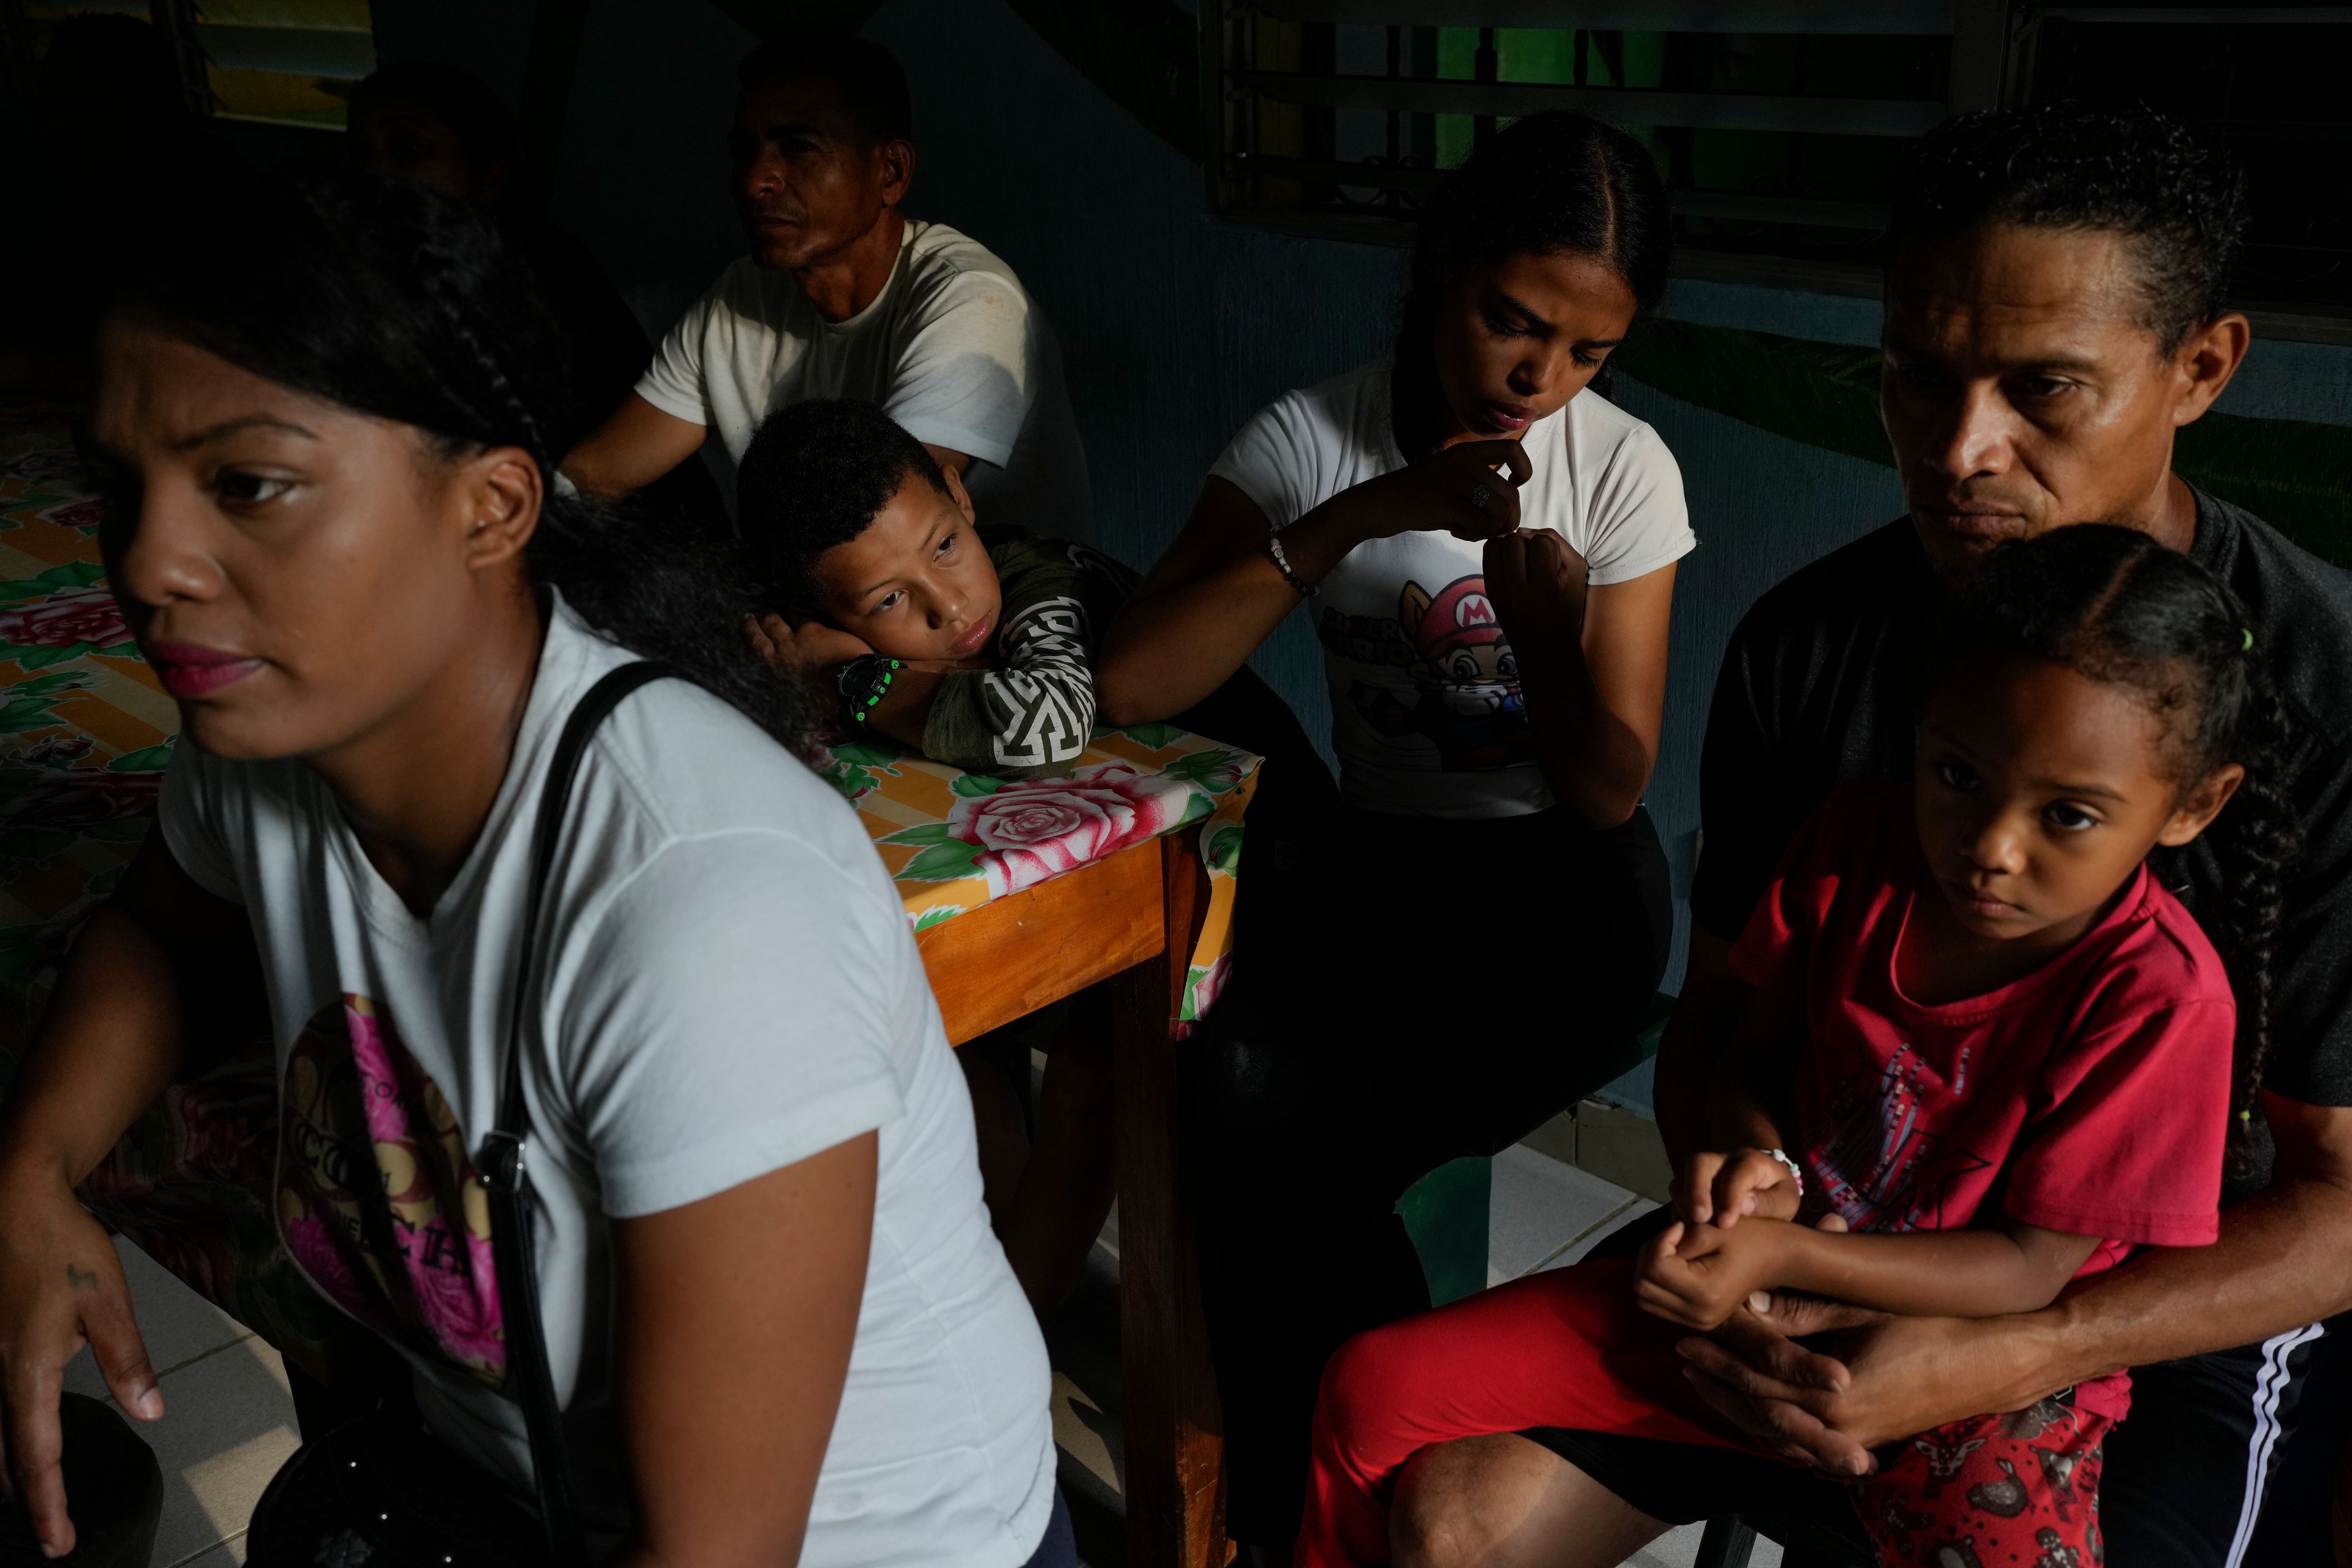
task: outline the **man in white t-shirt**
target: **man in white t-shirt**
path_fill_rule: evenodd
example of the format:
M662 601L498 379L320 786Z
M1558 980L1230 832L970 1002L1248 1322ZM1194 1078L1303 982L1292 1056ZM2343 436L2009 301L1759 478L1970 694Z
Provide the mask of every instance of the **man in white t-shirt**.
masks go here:
M1052 328L1004 261L955 229L902 216L915 165L908 84L898 62L881 45L852 37L762 44L738 68L740 91L731 142L737 201L751 247L668 331L631 397L563 460L562 470L585 491L614 496L636 490L696 454L714 425L731 459L740 460L760 422L774 409L806 399L847 398L877 404L956 474L989 517L1038 532L1085 539L1092 506L1084 458Z

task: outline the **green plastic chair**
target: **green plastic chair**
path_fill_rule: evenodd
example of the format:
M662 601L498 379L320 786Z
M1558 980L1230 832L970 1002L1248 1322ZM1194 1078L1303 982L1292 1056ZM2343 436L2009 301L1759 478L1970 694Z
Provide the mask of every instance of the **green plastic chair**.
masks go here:
M1488 1260L1492 1156L1466 1156L1447 1162L1424 1174L1398 1199L1395 1208L1413 1243L1433 1305L1444 1305L1486 1289ZM1595 1065L1588 1085L1577 1092L1575 1102L1654 1058L1675 998L1658 992L1641 1026L1621 1047Z

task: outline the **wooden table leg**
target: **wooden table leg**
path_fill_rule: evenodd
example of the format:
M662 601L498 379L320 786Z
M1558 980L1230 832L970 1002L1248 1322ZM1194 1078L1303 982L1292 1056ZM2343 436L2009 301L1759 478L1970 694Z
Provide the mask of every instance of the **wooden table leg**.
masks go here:
M1125 1415L1125 1538L1127 1568L1223 1568L1231 1552L1223 1529L1222 1425L1204 1330L1192 1234L1180 1184L1178 1136L1178 1048L1174 1032L1197 924L1206 908L1207 886L1194 830L1163 838L1166 951L1116 979L1116 1058L1122 1352Z

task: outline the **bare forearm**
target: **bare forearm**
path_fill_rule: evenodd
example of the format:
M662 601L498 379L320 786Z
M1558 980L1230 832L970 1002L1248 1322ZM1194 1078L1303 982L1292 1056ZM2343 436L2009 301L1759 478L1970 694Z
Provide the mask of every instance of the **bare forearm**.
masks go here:
M1748 991L1730 974L1727 963L1728 942L1694 925L1681 990L1660 1042L1654 1078L1657 1125L1672 1166L1680 1170L1694 1154L1719 1146L1713 1133L1711 1107L1716 1069L1732 1035Z
M950 667L906 661L895 674L881 703L869 711L866 726L919 750L940 688Z
M622 1221L614 1228L620 1271L620 1405L637 1503L637 1531L620 1560L637 1567L751 1568L796 1563L827 1444L843 1396L866 1280L878 1164L877 1136L872 1132L682 1208Z
M1978 1318L2031 1311L2048 1303L2058 1287L2050 1262L1998 1229L1892 1234L1824 1233L1792 1222L1745 1221L1785 1226L1783 1260L1772 1288L1801 1289L1856 1305L1901 1314Z
M698 452L707 434L702 425L671 416L633 392L604 424L575 446L560 463L561 471L585 493L607 497L625 496L658 479Z
M1711 996L1729 1034L1728 1044L1706 1061L1708 1132L1715 1149L1786 1149L1788 1141L1781 1130L1788 1121L1789 1097L1805 1037L1802 1007L1782 991L1757 992L1728 974L1727 953L1722 958L1723 973Z
M1515 638L1528 719L1539 763L1557 799L1580 820L1596 828L1610 828L1626 821L1639 805L1649 778L1653 760L1639 736L1612 712L1603 699L1576 638L1564 632L1528 642Z
M77 1184L97 1166L143 1108L163 1090L178 1067L182 1055L181 1003L173 966L160 944L123 910L110 902L89 918L68 955L49 1010L8 1091L5 1121L0 1121L0 1165Z
M1231 547L1186 579L1156 589L1148 584L1127 603L1105 637L1096 672L1096 690L1102 721L1118 726L1166 719L1204 700L1236 671L1301 600L1260 542ZM1348 491L1309 512L1279 534L1286 559L1303 582L1317 583L1369 534Z
M2223 1212L2220 1239L2209 1247L2152 1249L2067 1291L2056 1303L2021 1324L2021 1338L2038 1352L2036 1380L2058 1387L2125 1368L2252 1343L2352 1309L2352 1194L2327 1181L2289 1179Z
M1747 1089L1743 1074L1727 1066L1720 1069L1708 1110L1713 1148L1719 1150L1785 1150L1788 1142L1771 1106Z

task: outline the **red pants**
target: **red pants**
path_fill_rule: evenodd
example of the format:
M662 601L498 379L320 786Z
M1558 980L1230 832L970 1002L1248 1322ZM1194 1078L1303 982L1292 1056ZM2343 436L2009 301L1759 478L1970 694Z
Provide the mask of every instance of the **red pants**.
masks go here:
M1368 1568L1389 1562L1389 1509L1397 1473L1420 1447L1469 1436L1558 1426L1762 1452L1713 1414L1686 1382L1675 1344L1685 1332L1641 1310L1633 1300L1631 1261L1611 1259L1531 1277L1356 1337L1334 1355L1324 1374L1314 1426L1307 1500L1296 1558L1299 1568ZM1881 1451L1881 1472L1855 1489L1863 1521L1885 1561L1934 1563L1940 1568L2084 1568L2104 1560L2097 1545L2095 1480L2106 1419L2048 1400L2026 1413L1963 1422Z

